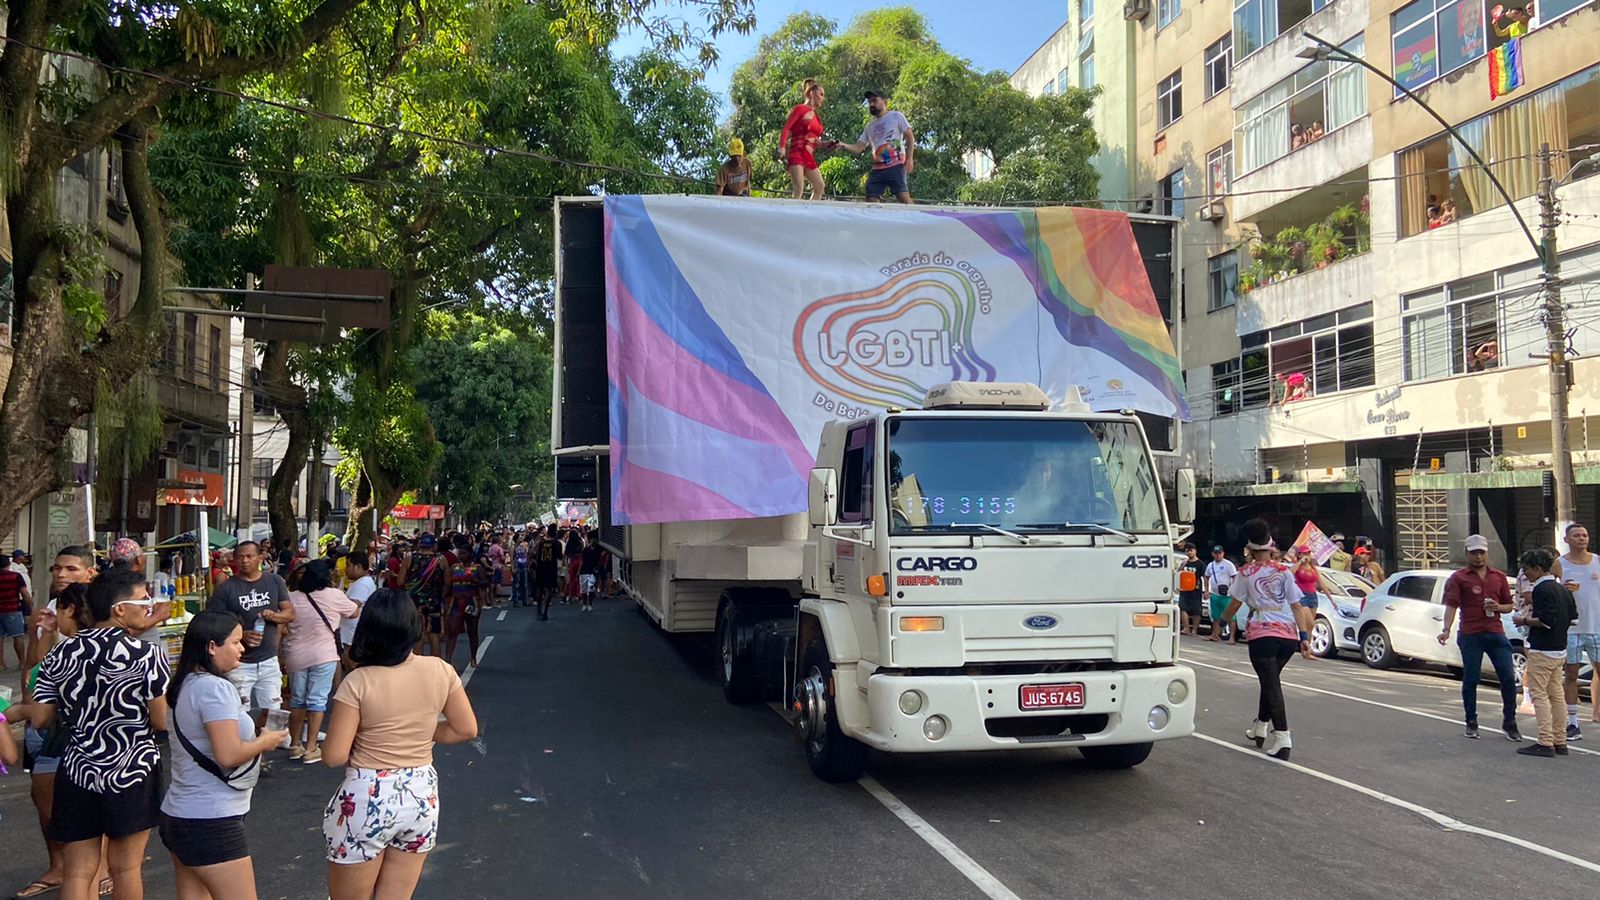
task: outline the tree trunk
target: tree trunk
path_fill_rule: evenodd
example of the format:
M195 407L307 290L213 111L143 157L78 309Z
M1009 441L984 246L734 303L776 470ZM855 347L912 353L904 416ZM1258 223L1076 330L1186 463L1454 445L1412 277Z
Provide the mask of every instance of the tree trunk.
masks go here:
M364 453L361 483L351 507L345 542L350 547L358 550L367 548L375 534L372 518L372 510L377 510L380 517L387 515L404 492L404 488L395 485L380 475L374 479L370 473L377 471L374 461L368 458L374 454Z
M299 546L300 532L294 506L295 487L308 462L314 440L314 425L309 412L307 390L295 381L288 366L292 343L281 341L268 341L262 364L262 387L273 403L288 432L288 442L283 456L269 480L268 511L275 546L293 548ZM273 224L276 243L275 260L282 265L313 265L316 251L297 185L291 181L279 185L273 204ZM307 516L317 515L313 508Z

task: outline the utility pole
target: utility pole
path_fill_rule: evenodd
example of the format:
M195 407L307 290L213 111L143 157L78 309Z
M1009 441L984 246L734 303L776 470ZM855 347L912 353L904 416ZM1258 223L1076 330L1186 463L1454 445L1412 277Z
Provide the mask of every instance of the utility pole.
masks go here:
M252 538L254 509L253 440L254 399L253 382L254 344L252 338L242 337L241 341L240 392L236 522L236 528L240 539Z
M1561 294L1557 248L1557 206L1550 145L1543 143L1540 152L1540 179L1538 184L1544 312L1547 335L1552 439L1552 466L1555 502L1555 547L1565 547L1565 529L1575 520L1574 475L1571 458L1568 428L1569 363L1566 357L1567 340Z

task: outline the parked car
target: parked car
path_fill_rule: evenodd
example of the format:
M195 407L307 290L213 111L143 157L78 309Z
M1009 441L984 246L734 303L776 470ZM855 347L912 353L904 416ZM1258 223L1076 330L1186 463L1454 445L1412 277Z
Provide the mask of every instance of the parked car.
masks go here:
M1309 637L1312 653L1320 658L1334 658L1342 651L1356 653L1360 652L1359 624L1364 604L1375 587L1362 577L1349 572L1324 567L1319 569L1319 594L1315 620Z
M1388 578L1368 595L1356 626L1362 660L1375 669L1391 668L1403 658L1448 666L1457 673L1462 670L1462 658L1454 635L1442 645L1437 640L1446 612L1443 602L1444 586L1454 570L1428 569L1398 572ZM1525 630L1513 624L1510 612L1501 617L1513 649L1513 660L1519 683L1525 664ZM1485 671L1492 672L1492 663L1485 657L1483 664Z

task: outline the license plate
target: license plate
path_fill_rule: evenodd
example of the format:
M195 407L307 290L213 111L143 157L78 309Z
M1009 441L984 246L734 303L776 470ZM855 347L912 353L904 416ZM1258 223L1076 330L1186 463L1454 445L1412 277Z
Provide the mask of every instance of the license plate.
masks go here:
M1085 686L1081 683L1066 683L1068 684L1024 685L1020 688L1019 707L1023 710L1065 709L1082 708L1085 704Z

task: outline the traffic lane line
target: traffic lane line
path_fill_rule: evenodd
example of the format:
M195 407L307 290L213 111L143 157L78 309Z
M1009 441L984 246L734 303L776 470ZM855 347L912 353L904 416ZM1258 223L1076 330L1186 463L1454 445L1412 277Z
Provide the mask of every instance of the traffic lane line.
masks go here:
M463 689L470 683L495 636L491 635L481 641L478 652L460 676Z
M1509 844L1600 875L1600 864L1512 835L1470 824L1443 813L1378 790L1289 761L1280 760L1250 748L1197 732L1192 737L1210 744L1253 757L1263 762L1318 779L1420 816L1446 830L1475 835Z
M954 867L976 887L992 900L1020 900L1019 896L935 828L869 775L860 778L858 783L912 831Z
M1460 717L1453 718L1436 713L1360 697L1345 693L1284 680L1283 687L1332 697L1415 716L1458 725L1463 724ZM1252 679L1256 678L1254 671L1240 670L1189 659L1187 664ZM1600 755L1600 752L1575 745L1568 746L1573 753L1588 755ZM1481 724L1479 730L1503 736L1504 730ZM1524 733L1524 740L1532 740L1530 733Z

